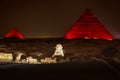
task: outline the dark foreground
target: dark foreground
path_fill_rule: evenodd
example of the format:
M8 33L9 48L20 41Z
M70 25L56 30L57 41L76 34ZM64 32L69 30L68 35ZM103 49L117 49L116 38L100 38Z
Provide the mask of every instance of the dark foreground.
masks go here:
M32 80L59 80L57 79L62 80L72 80L70 79L75 80L120 80L120 79L119 75L120 77L119 71L116 71L112 69L108 66L105 64L101 62L93 61L94 62L82 63L71 63L55 64L12 64L0 65L0 76L3 80L7 79L22 80L24 79L29 80L29 79Z

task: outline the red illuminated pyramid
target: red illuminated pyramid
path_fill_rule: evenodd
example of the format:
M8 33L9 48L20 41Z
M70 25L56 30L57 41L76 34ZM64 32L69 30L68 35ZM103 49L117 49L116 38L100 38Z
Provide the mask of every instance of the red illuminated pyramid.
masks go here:
M101 24L101 23L93 13L90 9L86 9L84 13L82 14L80 18L72 27L65 35L64 37L68 39L82 38L95 39L102 39L111 40L115 38L106 30L104 25Z
M8 33L5 35L5 38L13 38L24 39L23 35L21 34L23 33L21 33L15 28L13 29Z

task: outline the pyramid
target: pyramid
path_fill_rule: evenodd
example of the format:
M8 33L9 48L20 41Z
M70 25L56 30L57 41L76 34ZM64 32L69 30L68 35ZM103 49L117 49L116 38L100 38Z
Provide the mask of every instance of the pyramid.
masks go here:
M65 35L64 37L68 39L82 38L93 39L100 39L111 40L115 38L107 31L108 30L104 28L106 27L102 24L101 23L94 14L88 7L83 14L81 16L75 23L71 28Z
M5 35L5 38L13 38L24 39L23 34L22 36L22 32L21 34L16 28L13 28L10 32Z

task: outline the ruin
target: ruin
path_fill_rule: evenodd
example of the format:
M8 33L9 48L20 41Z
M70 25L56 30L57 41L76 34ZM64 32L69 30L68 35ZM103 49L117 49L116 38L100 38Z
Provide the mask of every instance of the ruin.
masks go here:
M4 38L13 38L24 39L24 37L20 31L18 29L14 28L4 36L6 37Z
M113 40L114 38L112 35L105 27L97 18L92 11L88 8L83 13L81 16L74 24L70 29L65 35L64 37L68 39L75 39L79 38L90 39L102 39L109 40Z

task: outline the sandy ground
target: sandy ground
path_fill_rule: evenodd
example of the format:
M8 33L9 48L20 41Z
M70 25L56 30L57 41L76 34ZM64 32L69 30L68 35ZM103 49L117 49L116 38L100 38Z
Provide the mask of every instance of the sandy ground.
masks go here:
M29 80L27 79L33 80L37 79L38 80L49 80L47 79L54 80L52 79L57 80L66 80L70 79L75 80L120 80L120 76L119 71L120 70L116 71L115 70L110 68L109 66L104 63L99 61L95 61L93 60L92 62L82 63L70 63L54 64L12 64L0 65L0 72L1 78L8 79L17 79L15 80L21 79L25 79Z

